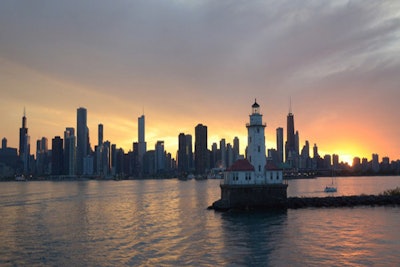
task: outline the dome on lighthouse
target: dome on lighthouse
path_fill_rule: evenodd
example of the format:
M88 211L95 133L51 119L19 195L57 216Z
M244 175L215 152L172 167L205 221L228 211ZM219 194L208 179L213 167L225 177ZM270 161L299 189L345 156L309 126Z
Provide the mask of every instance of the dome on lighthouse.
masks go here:
M252 108L259 108L260 107L258 103L257 103L255 99L254 105L253 103Z

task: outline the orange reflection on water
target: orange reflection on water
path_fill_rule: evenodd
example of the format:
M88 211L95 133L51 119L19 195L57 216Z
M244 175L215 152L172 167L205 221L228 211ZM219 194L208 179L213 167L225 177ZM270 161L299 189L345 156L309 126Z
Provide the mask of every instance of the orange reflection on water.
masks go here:
M383 255L389 253L385 249L385 243L392 241L386 239L393 234L393 242L400 237L395 225L385 222L386 212L384 208L371 208L358 208L356 212L351 208L309 209L289 211L288 222L288 234L292 242L292 246L298 247L296 251L299 263L316 266L322 264L332 266L370 266L377 263L375 259L381 259ZM393 258L388 258L388 262L396 261L394 254L386 256ZM387 225L392 225L389 229ZM367 217L365 213L369 213Z

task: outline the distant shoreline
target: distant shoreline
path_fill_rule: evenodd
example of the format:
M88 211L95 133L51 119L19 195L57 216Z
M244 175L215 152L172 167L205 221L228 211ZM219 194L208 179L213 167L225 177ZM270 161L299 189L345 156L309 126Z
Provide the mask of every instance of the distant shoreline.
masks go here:
M179 179L179 177L131 177L122 178L120 177L111 177L105 178L93 176L65 176L55 176L35 177L31 177L23 181L82 181L91 180L108 181L119 180L117 181L124 180L152 180L175 179ZM334 177L381 177L396 176L400 177L400 174L363 174L355 175L338 175ZM296 176L284 177L284 180L309 179L324 178L329 178L332 176L317 175L319 176ZM16 181L15 177L4 177L0 178L0 182L5 182ZM215 180L214 178L209 180ZM20 182L22 181L17 181Z

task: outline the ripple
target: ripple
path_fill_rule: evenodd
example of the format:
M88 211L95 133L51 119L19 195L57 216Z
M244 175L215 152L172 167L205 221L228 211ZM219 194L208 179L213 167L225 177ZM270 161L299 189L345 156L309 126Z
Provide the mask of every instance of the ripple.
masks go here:
M219 180L202 182L170 180L160 181L143 181L101 182L94 181L80 182L53 182L27 183L23 186L5 182L0 189L0 237L1 265L24 266L38 265L65 266L250 266L256 265L287 266L347 266L373 265L396 266L399 262L398 258L400 209L385 207L374 208L370 207L358 208L289 210L285 212L236 212L220 213L206 210L207 206L219 197Z

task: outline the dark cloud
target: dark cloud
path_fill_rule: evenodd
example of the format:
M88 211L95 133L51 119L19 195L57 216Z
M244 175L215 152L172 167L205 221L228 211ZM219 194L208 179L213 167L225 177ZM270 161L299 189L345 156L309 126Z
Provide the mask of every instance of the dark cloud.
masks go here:
M399 18L392 14L387 4L374 1L350 2L346 4L325 4L306 1L234 1L196 1L192 3L184 1L37 1L3 1L1 10L2 56L51 73L75 80L108 85L118 84L121 79L127 83L136 79L159 79L164 82L173 83L178 80L196 84L246 83L258 87L260 82L278 86L293 75L331 60L330 64L352 64L351 59L361 60L397 41Z

